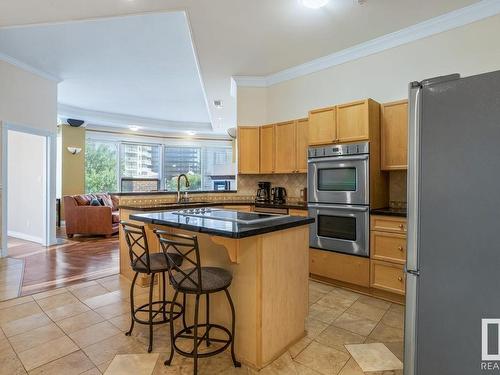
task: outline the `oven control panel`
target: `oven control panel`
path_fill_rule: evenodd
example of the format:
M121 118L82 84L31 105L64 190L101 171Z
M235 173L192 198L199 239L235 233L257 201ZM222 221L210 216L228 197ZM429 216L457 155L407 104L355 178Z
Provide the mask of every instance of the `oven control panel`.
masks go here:
M310 147L308 151L308 158L315 158L337 156L352 155L365 154L369 154L369 142L361 142L363 143L347 144L339 144L324 146L314 147Z

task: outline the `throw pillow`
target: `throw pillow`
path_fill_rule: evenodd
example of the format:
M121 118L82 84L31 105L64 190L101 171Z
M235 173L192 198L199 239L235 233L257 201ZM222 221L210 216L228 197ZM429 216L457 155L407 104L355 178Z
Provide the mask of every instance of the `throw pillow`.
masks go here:
M96 198L95 198L90 202L90 206L101 206L101 205L98 199Z

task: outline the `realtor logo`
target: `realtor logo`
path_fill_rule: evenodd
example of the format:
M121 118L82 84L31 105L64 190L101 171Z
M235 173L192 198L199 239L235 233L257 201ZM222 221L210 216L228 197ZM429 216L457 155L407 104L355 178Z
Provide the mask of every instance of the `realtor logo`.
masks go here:
M482 319L482 361L500 361L500 319Z

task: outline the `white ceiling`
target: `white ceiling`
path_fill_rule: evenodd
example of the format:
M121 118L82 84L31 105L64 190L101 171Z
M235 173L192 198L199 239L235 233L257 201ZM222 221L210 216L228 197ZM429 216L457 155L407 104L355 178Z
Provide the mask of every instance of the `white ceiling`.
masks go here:
M350 47L477 2L476 0L368 0L361 7L355 0L331 0L327 7L317 10L304 9L296 0L213 0L207 1L189 0L109 0L104 2L100 0L13 0L0 2L0 26L53 22L115 16L136 13L166 11L185 9L188 15L203 80L206 90L210 113L216 128L234 126L236 121L236 99L230 95L230 77L238 75L267 75ZM156 34L149 27L144 30L152 33L147 37L160 42L165 36ZM216 110L212 104L214 99L224 99L224 109ZM161 104L152 99L150 109L158 112ZM120 75L124 77L132 72L125 72L120 68ZM106 30L99 36L105 39ZM125 63L116 59L116 65ZM122 47L127 50L128 42ZM171 116L172 111L164 116Z
M89 110L154 119L168 120L172 122L209 123L209 115L192 45L190 32L184 11L98 20L0 30L0 51L8 55L61 79L58 92L58 100L68 113L68 106ZM72 114L78 116L78 109Z

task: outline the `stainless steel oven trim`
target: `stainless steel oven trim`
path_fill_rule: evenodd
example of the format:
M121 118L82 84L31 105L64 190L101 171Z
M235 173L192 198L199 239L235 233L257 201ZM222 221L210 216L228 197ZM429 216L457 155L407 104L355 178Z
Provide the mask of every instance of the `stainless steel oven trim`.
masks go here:
M309 159L308 164L308 201L312 203L346 204L349 205L355 204L368 205L370 196L369 191L369 180L370 166L368 153L363 155L341 156L337 157L315 158ZM350 191L322 191L317 189L318 170L320 166L328 163L332 168L345 167L351 166L356 168L357 190L352 192ZM364 163L362 167L356 164L360 163Z
M321 211L330 211L333 215L332 211L343 212L351 212L358 218L361 214L363 218L362 222L356 222L356 231L361 233L362 238L355 241L328 238L317 235L317 229L318 219L315 223L311 224L310 235L310 246L331 251L341 252L346 254L357 255L368 257L370 253L369 244L369 222L370 218L369 211L369 206L342 205L326 204L309 204L309 216L314 217L316 220L318 215L322 214Z

